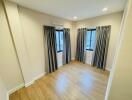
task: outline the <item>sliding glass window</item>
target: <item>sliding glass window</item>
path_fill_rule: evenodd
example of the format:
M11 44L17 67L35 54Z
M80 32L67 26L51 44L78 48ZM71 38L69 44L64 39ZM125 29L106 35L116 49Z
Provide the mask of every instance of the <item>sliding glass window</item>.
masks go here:
M63 30L56 30L56 42L57 48L57 52L62 52L63 50L63 34L64 34Z
M93 51L95 46L96 36L96 29L89 29L87 30L86 39L86 50Z

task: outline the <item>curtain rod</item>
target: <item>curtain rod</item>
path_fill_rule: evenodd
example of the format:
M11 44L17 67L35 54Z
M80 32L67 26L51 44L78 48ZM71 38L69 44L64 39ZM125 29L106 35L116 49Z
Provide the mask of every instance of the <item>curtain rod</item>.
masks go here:
M91 29L95 29L97 27L110 26L112 25L96 25L98 26L93 26L81 27L77 27L80 28L84 28Z

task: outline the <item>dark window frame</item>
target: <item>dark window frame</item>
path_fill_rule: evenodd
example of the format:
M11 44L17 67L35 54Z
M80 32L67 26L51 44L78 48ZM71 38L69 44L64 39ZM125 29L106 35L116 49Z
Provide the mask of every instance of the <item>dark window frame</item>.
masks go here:
M57 53L63 52L63 50L61 50L61 45L60 41L61 37L60 32L63 32L63 36L64 34L64 30L55 30L55 34L57 32L59 32L58 36L59 34L59 50L57 50ZM57 41L56 44L57 46Z
M87 49L86 50L90 51L94 51L91 47L92 35L92 31L96 31L96 29L87 29L87 32L90 31L90 49L85 48ZM86 40L87 40L87 39L86 38Z

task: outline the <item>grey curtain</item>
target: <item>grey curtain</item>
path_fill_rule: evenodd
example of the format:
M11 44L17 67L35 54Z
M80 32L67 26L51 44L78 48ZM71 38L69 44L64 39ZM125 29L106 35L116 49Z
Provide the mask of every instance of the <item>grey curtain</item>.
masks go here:
M71 47L70 34L70 29L68 28L64 28L64 33L63 37L64 35L63 40L63 49L64 47L63 52L63 64L68 64L71 60Z
M82 29L78 29L77 40L76 54L76 60L81 61L79 62L84 62L85 63L86 54L85 50L86 46L86 37L87 29L85 28L80 28Z
M97 37L96 40L96 45L93 61L93 66L97 66L97 68L104 69L105 71L107 56L108 49L110 34L111 30L111 26L103 26L101 27L97 27L96 30Z
M58 66L57 68L57 58L56 45L56 41L55 28L50 26L44 26L44 42L45 56L45 62L46 72L49 73L53 72L53 71L57 70Z

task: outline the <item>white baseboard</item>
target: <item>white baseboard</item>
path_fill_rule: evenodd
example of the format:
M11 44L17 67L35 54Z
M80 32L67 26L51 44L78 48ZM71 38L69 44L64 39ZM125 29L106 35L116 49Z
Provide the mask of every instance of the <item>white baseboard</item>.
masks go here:
M37 80L45 75L45 73L41 73L41 74L37 76L31 81L25 84L23 83L13 88L7 92L7 100L9 100L9 95L20 89L24 87L24 86L27 87L31 85Z
M33 84L34 82L34 80L31 81L27 83L25 83L25 87L27 87Z
M34 80L35 81L39 79L45 75L47 73L43 72L45 73L42 73L35 77Z
M7 91L6 96L6 100L9 100L9 93Z
M21 84L15 87L8 91L7 95L9 95L20 89L24 87L24 83Z
M45 73L46 72L42 73L35 77L34 78L33 80L25 84L25 87L27 87L31 85L37 80L45 75Z
M111 69L106 67L106 70L110 72L111 70Z

